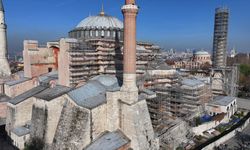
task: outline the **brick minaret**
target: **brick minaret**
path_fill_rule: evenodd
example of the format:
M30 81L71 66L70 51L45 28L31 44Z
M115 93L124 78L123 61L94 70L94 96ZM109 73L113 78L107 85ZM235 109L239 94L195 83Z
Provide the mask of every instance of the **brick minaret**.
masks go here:
M9 76L11 73L9 65L7 58L7 40L6 33L7 25L5 23L5 16L4 9L3 5L2 0L0 0L0 76Z
M123 84L121 90L123 97L123 101L130 104L136 102L138 99L138 89L136 85L136 18L138 11L138 7L139 6L135 5L135 0L126 0L125 4L122 8L122 10L124 17L124 41L123 58L123 62L124 66L123 71Z

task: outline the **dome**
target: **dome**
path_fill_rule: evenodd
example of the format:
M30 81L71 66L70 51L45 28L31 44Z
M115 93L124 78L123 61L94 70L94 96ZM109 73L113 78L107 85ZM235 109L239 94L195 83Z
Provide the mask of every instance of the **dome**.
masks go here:
M194 55L210 55L207 51L201 50L199 51L194 52Z
M114 17L100 14L101 15L95 16L90 16L81 21L76 27L77 28L116 28L123 29L123 22L122 22L118 19Z

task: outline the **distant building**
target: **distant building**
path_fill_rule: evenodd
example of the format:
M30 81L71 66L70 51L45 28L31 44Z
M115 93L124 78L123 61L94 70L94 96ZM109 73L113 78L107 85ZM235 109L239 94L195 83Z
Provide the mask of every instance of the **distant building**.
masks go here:
M193 69L202 69L204 67L209 68L212 62L211 61L211 56L208 52L203 50L198 50L200 51L194 51L192 56L189 58L180 58L169 60L166 61L168 65L172 66L174 68L179 68L192 70Z
M237 110L237 99L235 97L225 96L218 96L217 98L216 96L214 100L209 102L206 107L207 110L209 115L214 116L219 115L217 114L221 114L223 113L227 115L227 118L230 118Z
M37 77L41 75L45 74L49 72L56 71L58 68L58 63L59 49L58 42L48 42L47 45L43 46L39 46L38 43L38 41L30 40L25 40L24 43L23 58L24 56L24 77L30 78Z
M224 8L218 8L216 9L215 18L214 31L213 50L213 67L224 67L226 66L227 52L227 45L228 27L229 14L229 10L230 9L222 7Z

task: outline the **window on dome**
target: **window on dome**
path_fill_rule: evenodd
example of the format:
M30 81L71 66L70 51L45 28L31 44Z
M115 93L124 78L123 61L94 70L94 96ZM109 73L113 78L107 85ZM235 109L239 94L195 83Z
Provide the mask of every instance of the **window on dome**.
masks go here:
M96 37L100 36L99 35L98 30L96 30Z
M93 31L91 29L90 33L90 37L94 36L93 35Z
M84 31L81 31L81 37L84 37Z
M87 37L88 36L88 32L85 31L85 37Z
M110 31L107 31L107 37L110 37Z
M104 30L101 31L101 36L104 37L105 35L104 34Z
M116 36L116 32L114 30L113 32L113 36L115 39Z
M122 37L121 36L121 32L118 32L118 38Z

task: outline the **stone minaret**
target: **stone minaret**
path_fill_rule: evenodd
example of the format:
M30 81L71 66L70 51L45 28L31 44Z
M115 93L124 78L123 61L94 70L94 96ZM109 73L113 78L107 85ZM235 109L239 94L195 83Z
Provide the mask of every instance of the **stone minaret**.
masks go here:
M7 40L6 33L7 25L5 23L4 13L4 9L3 5L2 0L0 0L0 77L1 75L5 76L9 76L11 73L9 65L7 58Z
M126 0L125 3L126 4L122 7L122 11L124 16L124 39L123 60L123 84L121 90L123 97L123 98L125 102L130 104L136 102L138 99L138 89L136 85L136 18L138 11L138 7L139 6L135 5L135 0Z

